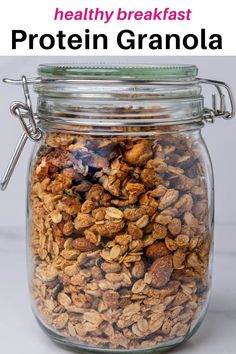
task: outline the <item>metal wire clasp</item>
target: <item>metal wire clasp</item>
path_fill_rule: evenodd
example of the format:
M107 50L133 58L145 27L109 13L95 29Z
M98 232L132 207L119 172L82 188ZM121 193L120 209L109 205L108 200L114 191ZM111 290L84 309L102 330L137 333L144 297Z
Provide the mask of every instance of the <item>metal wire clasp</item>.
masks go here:
M226 120L228 120L234 117L235 115L235 104L232 92L230 86L223 82L213 80L198 78L201 84L213 85L216 89L219 95L220 102L219 104L219 108L217 108L217 99L216 94L212 94L212 108L204 108L203 117L204 120L209 123L214 123L216 118L222 118ZM223 89L226 93L227 91L228 99L230 104L230 108L228 111L226 105L225 94L223 93Z
M24 131L23 132L16 146L13 154L5 172L0 185L1 190L5 190L9 182L16 165L18 161L22 151L28 138L35 142L40 140L42 137L42 131L38 128L36 123L29 92L27 80L25 76L22 76L21 80L16 80L6 79L2 80L6 83L22 84L24 92L25 99L25 103L16 101L11 104L10 109L11 113L18 118Z
M12 103L10 107L10 112L19 119L20 123L28 138L35 142L40 140L42 136L42 134L41 130L37 127L32 107L32 105L29 92L27 80L25 76L22 76L21 81L24 93L25 99L25 103L17 101ZM4 79L4 82L9 83L16 83L14 82L18 80L14 80Z

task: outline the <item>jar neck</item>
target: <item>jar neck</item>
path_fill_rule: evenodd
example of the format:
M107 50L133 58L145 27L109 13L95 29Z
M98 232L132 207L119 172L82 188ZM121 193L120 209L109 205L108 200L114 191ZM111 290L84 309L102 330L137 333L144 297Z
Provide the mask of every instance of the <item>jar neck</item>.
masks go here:
M204 105L200 86L197 82L193 83L184 82L180 85L160 84L149 82L93 82L77 84L54 82L43 82L35 86L35 91L39 93L37 114L40 121L41 128L46 131L81 131L88 132L92 130L98 133L102 131L111 131L114 133L118 133L122 131L131 132L143 132L147 133L164 126L172 127L174 126L201 125Z

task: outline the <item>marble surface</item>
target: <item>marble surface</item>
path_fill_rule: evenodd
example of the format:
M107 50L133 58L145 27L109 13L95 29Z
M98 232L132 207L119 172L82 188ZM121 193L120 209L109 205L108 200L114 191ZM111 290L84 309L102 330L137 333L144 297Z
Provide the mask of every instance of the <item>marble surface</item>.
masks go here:
M41 330L32 315L29 303L29 297L27 285L24 230L10 227L8 228L0 229L0 276L1 280L0 287L0 334L1 344L0 353L5 354L12 354L16 352L19 354L65 354L70 352L54 344ZM183 354L230 354L236 353L236 235L236 225L216 225L215 232L215 254L213 270L213 287L209 310L206 319L197 333L190 341L179 347L170 351L170 353Z

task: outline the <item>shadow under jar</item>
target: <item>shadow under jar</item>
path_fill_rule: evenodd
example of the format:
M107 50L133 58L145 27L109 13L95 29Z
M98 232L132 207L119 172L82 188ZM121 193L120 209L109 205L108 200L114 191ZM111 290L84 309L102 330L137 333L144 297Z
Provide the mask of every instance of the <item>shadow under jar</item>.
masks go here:
M213 179L210 159L201 134L205 114L201 92L201 82L196 79L197 70L195 66L121 67L92 67L41 65L38 72L41 78L34 86L39 98L37 114L43 137L34 150L29 177L28 223L30 286L34 313L41 326L53 340L84 353L108 352L113 353L154 353L176 345L188 339L199 327L206 313L211 282L211 260L213 228Z

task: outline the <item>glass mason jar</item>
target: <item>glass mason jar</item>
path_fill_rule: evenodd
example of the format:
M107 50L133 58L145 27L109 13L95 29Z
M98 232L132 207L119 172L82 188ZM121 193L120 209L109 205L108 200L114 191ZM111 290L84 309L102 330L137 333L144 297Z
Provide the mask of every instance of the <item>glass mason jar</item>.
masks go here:
M113 353L155 353L179 344L192 336L200 325L206 313L211 285L211 269L214 207L213 192L213 176L210 158L200 131L206 120L213 120L215 116L230 118L234 113L231 92L226 84L196 78L197 70L195 66L92 67L41 65L38 70L39 78L32 81L38 96L37 114L33 115L28 94L27 81L22 79L28 105L12 105L12 112L19 116L28 136L37 141L31 161L29 175L28 210L28 256L29 279L33 311L41 327L55 341L84 353L108 352ZM221 108L205 109L201 88L202 83L214 84L220 94ZM222 85L229 91L233 112L226 112ZM28 116L31 124L23 124ZM38 124L34 126L34 117L38 118Z

